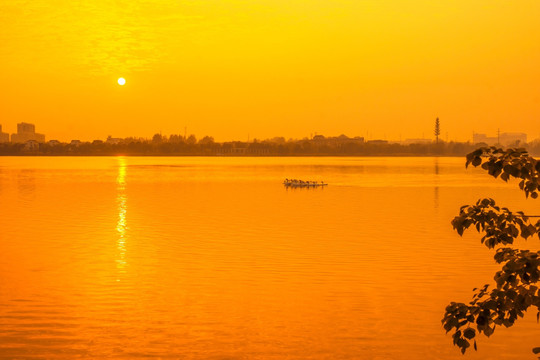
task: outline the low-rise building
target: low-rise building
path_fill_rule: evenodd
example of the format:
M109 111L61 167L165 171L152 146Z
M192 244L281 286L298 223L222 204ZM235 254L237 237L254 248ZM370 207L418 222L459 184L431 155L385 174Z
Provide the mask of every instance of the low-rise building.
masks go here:
M342 135L333 137L326 137L322 135L317 135L313 136L312 140L315 144L322 145L330 145L334 146L342 144L363 144L365 141L364 137L356 136L351 138L343 134Z
M497 136L490 137L485 134L481 133L473 133L473 144L483 143L489 145L518 146L525 144L527 141L527 135L524 133L502 133Z
M39 150L39 143L35 140L30 140L25 143L23 150L26 151L30 152L34 152Z
M500 136L500 143L506 146L519 146L523 145L528 142L527 141L527 135L524 133L519 133L515 132L517 133L501 133Z
M119 144L124 143L124 139L120 138L114 138L109 135L106 141L107 144Z
M429 144L433 142L433 140L432 139L420 138L406 138L402 143L402 145L421 144Z

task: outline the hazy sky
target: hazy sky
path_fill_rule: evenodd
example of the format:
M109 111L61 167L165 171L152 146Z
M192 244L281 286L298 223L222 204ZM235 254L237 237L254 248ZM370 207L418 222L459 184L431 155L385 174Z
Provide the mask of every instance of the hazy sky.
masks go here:
M435 117L441 118L442 138L469 140L473 131L494 135L498 127L503 132L526 131L531 139L540 137L540 1L410 0L112 0L0 0L0 123L6 132L14 132L18 121L36 123L37 131L60 140L134 136L149 137L160 131L165 134L189 132L199 136L212 135L218 140L274 137L303 137L312 134L362 136L388 139L432 137ZM122 76L126 78L126 86L119 86L115 80Z

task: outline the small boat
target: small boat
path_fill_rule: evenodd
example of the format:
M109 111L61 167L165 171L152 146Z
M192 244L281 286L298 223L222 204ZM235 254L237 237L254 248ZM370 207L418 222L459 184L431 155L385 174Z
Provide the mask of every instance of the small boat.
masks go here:
M285 179L284 183L283 181L284 186L289 187L319 187L326 186L329 184L322 182L324 181L307 181L295 179Z

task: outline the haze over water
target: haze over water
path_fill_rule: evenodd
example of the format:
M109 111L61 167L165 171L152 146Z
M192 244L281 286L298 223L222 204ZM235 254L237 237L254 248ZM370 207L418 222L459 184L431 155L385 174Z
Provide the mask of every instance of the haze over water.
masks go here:
M16 158L2 157L0 163L0 359L146 358L180 359L534 359L531 348L540 344L533 312L509 329L498 329L490 339L479 337L479 352L462 356L440 326L444 308L450 301L469 302L473 288L491 282L497 267L492 258L494 252L481 245L477 234L471 233L460 239L449 223L460 207L487 195L512 208L535 212L534 202L526 201L516 186L486 177L480 170L465 170L463 158L188 158L176 157ZM328 181L326 189L285 189L281 183L285 177ZM525 245L537 249L534 239Z

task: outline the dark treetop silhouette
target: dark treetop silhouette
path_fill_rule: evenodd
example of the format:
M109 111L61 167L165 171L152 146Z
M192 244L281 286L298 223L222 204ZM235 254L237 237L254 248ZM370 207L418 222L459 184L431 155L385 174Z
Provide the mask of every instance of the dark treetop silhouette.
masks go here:
M472 289L476 292L468 304L452 302L446 308L442 324L447 333L453 331L453 343L460 348L463 354L473 341L474 350L478 349L475 338L480 332L489 337L497 326L511 327L518 317L523 317L526 310L532 306L538 310L537 320L540 316L540 290L537 285L540 278L540 252L503 247L496 249L494 258L496 262L503 265L502 269L495 274L496 287L489 290L489 283L478 289ZM527 216L521 211L511 212L508 208L497 206L493 199L481 199L474 205L466 205L461 207L459 215L452 220L453 227L461 236L466 229L473 226L484 235L480 241L489 248L511 244L519 236L526 239L535 235L540 236L540 220L535 223L531 222L530 218L539 216ZM507 181L511 178L520 178L519 186L525 193L526 197L537 198L539 189L540 162L532 157L523 149L502 149L494 147L483 147L467 155L466 165L480 166L492 176ZM540 348L533 348L534 354L540 353Z

